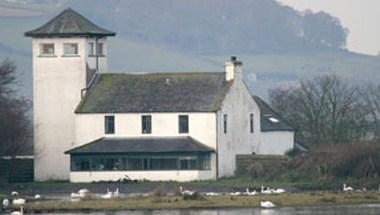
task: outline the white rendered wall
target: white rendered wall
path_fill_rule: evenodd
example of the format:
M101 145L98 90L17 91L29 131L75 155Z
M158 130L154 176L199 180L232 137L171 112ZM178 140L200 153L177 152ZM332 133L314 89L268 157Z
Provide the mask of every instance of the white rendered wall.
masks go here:
M76 114L75 125L76 131L75 142L75 146L83 145L101 137L165 137L190 136L204 144L216 150L216 132L215 113L149 113L145 114L125 113L121 114ZM104 115L115 115L115 134L104 134ZM189 115L189 133L181 134L178 131L178 115ZM152 119L152 134L142 134L142 126L141 117L143 115L151 115Z
M268 132L262 132L261 136L262 140L257 152L257 154L270 155L283 155L288 151L294 147L294 132L288 131L272 131Z
M35 161L35 180L69 179L69 156L63 153L70 148L74 145L74 111L81 98L81 91L86 85L86 67L87 49L88 47L86 38L77 38L70 37L66 38L33 38L32 42L33 46L33 100L34 122L34 139ZM63 56L63 43L78 43L78 55L74 56ZM55 43L55 54L52 56L40 56L40 43Z
M235 71L233 83L222 104L221 110L217 112L218 136L218 164L219 168L218 177L226 177L233 176L236 168L236 154L251 154L256 151L256 148L260 140L260 112L258 107L244 83L242 79L242 71ZM254 132L250 133L250 114L254 113ZM225 134L223 130L223 115L227 113L227 133Z
M124 179L126 175L133 180L138 180L161 181L184 181L207 180L212 180L216 179L215 154L212 154L210 163L212 168L211 170L184 170L162 171L153 170L149 171L106 171L70 172L70 182L82 182L105 181L116 181L120 179Z

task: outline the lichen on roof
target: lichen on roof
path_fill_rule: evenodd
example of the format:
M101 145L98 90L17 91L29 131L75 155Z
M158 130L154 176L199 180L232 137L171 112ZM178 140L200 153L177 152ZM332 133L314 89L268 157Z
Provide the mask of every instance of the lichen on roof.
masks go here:
M98 79L88 91L86 95L76 109L76 113L133 113L166 112L214 112L218 110L232 82L225 81L225 73L221 72L213 73L209 72L203 73L195 73L162 73L140 74L117 73L109 74L100 74Z

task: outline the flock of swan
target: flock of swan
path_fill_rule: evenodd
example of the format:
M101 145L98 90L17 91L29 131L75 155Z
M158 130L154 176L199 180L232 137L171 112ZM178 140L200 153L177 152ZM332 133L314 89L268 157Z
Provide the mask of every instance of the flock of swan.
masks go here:
M202 194L209 196L218 196L222 195L239 196L252 196L262 194L262 195L277 194L281 194L286 192L286 190L281 188L274 189L267 187L261 186L261 191L251 190L248 187L245 192L232 192L228 193L208 192ZM20 206L20 211L12 211L11 215L24 215L23 206L26 202L26 199L22 198L18 198L19 192L14 191L10 194L14 197L12 202L8 199L4 199L2 202L3 207L6 208L12 204L16 206ZM84 187L77 192L73 192L70 194L71 200L79 200L90 196L90 191ZM116 198L120 197L120 193L119 188L112 192L107 187L107 192L98 196L101 199L109 199ZM343 184L342 192L366 192L365 188L358 189L354 189L353 187ZM260 201L260 207L265 208L272 208L276 207L275 203L268 201ZM186 190L180 185L179 190L182 195L194 195L197 191L190 190ZM37 194L33 197L36 199L41 199L41 195Z

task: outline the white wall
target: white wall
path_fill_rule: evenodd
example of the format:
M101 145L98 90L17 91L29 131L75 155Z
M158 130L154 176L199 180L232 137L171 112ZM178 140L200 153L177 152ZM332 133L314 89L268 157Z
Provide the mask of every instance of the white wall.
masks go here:
M82 145L94 140L105 136L108 137L165 137L186 136L190 136L204 144L216 149L216 132L215 113L150 113L144 114L126 113L124 114L76 114L75 125L76 132L75 141L75 146ZM115 115L115 134L104 134L104 115ZM181 134L178 131L178 115L189 115L189 133ZM152 134L142 134L142 127L141 116L143 115L151 115L152 119Z
M145 171L92 171L84 172L86 171L76 172L70 172L70 182L82 182L105 181L116 181L120 179L124 179L126 175L133 180L139 180L162 181L183 181L206 180L212 180L216 179L216 172L215 163L216 159L215 154L212 154L210 162L211 170L185 170L159 171L155 170Z
M262 140L261 144L260 144L258 149L257 154L270 155L284 155L286 152L294 147L294 132L288 131L272 131L268 132L262 132L261 136Z
M260 140L260 112L258 107L244 83L242 79L242 71L240 70L235 71L233 83L223 102L221 109L217 114L218 134L218 162L219 170L218 177L226 177L233 176L236 168L236 154L251 154L256 151L256 148ZM227 127L227 133L225 134L223 130L223 115L228 114ZM254 132L250 134L250 114L254 113Z
M32 38L33 54L33 94L34 128L35 170L35 180L65 179L69 179L69 156L63 153L74 145L74 111L81 98L81 91L86 85L86 64L88 43L87 38L80 38L69 37L65 38ZM74 56L63 56L63 43L78 43L78 55ZM55 53L51 56L40 56L40 43L55 43Z

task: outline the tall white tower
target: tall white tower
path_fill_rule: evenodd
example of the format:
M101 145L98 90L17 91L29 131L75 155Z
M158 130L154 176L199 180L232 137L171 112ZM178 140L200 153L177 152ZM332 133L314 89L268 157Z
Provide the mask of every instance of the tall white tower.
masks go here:
M35 180L39 181L48 180L60 180L69 178L70 165L69 156L63 153L72 147L74 142L74 112L81 99L81 95L84 90L91 82L96 72L107 72L107 49L106 38L109 36L115 36L115 33L99 27L75 11L69 8L64 11L42 26L34 30L26 32L25 36L32 37L33 55L33 96L34 132Z

